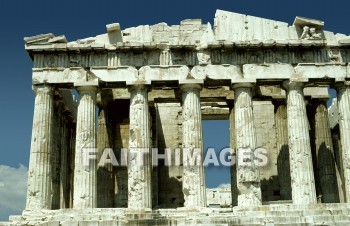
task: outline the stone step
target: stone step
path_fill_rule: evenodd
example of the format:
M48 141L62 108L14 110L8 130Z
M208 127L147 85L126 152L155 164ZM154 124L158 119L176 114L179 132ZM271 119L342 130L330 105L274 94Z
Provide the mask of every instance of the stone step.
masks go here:
M350 209L336 209L332 210L311 210L291 211L248 211L236 213L232 213L236 216L251 216L253 215L257 217L268 217L289 216L303 216L324 215L350 215Z

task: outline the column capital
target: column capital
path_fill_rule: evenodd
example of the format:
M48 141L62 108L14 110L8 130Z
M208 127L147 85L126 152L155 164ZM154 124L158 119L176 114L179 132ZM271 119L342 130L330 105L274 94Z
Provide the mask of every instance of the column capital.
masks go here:
M38 92L43 93L54 94L55 88L53 86L45 85L47 84L43 84L41 85L32 85L32 90L37 94Z
M328 100L330 99L324 98L313 98L310 102L310 104L315 104L320 105L318 104L326 105Z
M341 82L336 82L333 86L334 88L338 90L338 89L349 88L350 88L350 81L343 81Z
M204 80L202 79L188 79L184 80L180 80L179 82L180 88L182 91L190 90L188 89L193 89L202 90L204 82Z
M147 89L147 91L150 89L151 83L150 81L127 81L126 84L129 91L129 92L133 90L138 90Z
M98 91L98 87L96 86L80 86L76 87L76 88L79 93L84 92L96 92Z
M246 82L247 83L234 83L231 85L233 89L240 88L253 88L255 84L254 83L250 83Z
M282 86L285 90L296 89L301 89L301 90L305 87L305 83L301 81L289 80L287 80L283 82Z

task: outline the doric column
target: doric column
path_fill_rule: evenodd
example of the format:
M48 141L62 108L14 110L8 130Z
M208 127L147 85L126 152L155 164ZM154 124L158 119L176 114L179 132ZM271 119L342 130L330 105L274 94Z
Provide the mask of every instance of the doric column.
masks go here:
M53 135L51 156L52 162L52 169L51 173L52 183L52 210L60 209L60 173L61 163L60 159L63 147L61 146L63 137L62 131L63 125L63 115L62 117L63 109L63 104L58 96L55 96L54 101L54 108L52 124L52 133Z
M69 176L69 164L70 160L68 158L70 150L71 136L68 119L64 116L62 123L61 134L60 132L61 139L61 143L60 164L60 209L69 208L70 195L69 194L69 183L70 185Z
M344 189L345 199L347 203L350 203L350 87L349 83L344 85L339 85L337 91L338 89L338 101L339 123L341 147L342 150L341 153L343 168L342 166L343 171L344 183Z
M339 203L339 196L335 164L334 152L329 121L328 116L328 111L326 105L326 100L319 100L314 103L316 111L315 114L315 125L314 123L315 131L316 161L320 191L322 196L321 197L322 203Z
M68 171L69 169L69 208L73 208L74 190L74 178L75 160L75 156L76 150L75 152L76 144L76 122L70 125L70 132L71 136L70 149L68 161L69 166Z
M308 122L303 91L303 83L297 82L287 82L284 84L287 91L287 114L288 124L289 144L290 166L291 176L292 198L294 204L303 204L316 203L316 196L314 174L312 160Z
M237 206L238 204L238 199L237 178L237 169L236 164L232 164L230 168L231 184L231 190L232 206ZM235 129L235 116L233 104L230 107L230 113L229 117L230 123L230 147L232 151L234 151L236 146L236 142L235 138L236 134ZM231 153L235 156L236 156L236 153Z
M285 104L281 103L276 103L275 106L276 110L275 114L276 132L278 156L277 160L278 178L279 176L281 200L292 200L291 188L290 165L289 157L288 136L288 130L285 128L288 128L287 113L287 108Z
M75 160L74 177L74 181L73 208L81 209L86 208L96 208L96 159L93 159L93 149L96 148L96 94L97 88L92 86L83 86L78 88L77 87L80 97L78 105L77 119L76 138Z
M28 210L32 210L51 209L52 197L51 178L51 161L52 139L52 124L51 126L53 115L53 88L46 86L33 87L36 93L33 122L32 132L31 147L29 167L28 184L26 208Z
M113 165L109 163L105 165L99 165L97 171L97 208L112 208L114 205L114 182ZM97 147L98 149L98 159L100 160L104 152L108 149L112 150L113 137L111 127L112 126L109 122L109 112L107 106L100 106L98 121Z
M129 139L128 162L128 207L133 209L152 208L152 199L151 184L152 180L151 175L152 168L151 155L150 124L149 117L148 94L148 90L146 85L138 84L129 85L130 99L130 110Z
M182 144L183 152L183 193L185 202L184 207L206 207L206 196L205 179L203 163L203 153L202 126L201 106L200 99L200 91L202 87L203 80L199 80L189 81L187 80L179 84L182 92L182 101L183 109L182 107L183 122L182 126L183 132L183 146Z
M252 206L261 205L262 201L261 194L259 168L254 161L254 152L256 148L256 136L253 118L252 97L252 84L236 84L232 86L234 90L235 124L236 155L237 179L238 201L238 206Z

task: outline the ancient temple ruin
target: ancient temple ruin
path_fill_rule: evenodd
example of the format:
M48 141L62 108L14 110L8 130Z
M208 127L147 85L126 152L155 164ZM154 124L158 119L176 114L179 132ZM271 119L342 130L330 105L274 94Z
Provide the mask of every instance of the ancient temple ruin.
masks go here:
M33 61L32 84L36 95L35 102L29 170L29 179L26 208L22 216L12 216L9 225L218 225L350 225L350 199L350 37L323 30L324 22L297 16L292 26L282 22L218 10L213 24L203 24L200 19L183 20L179 25L170 26L165 23L126 28L117 23L107 25L105 34L70 42L65 37L48 34L25 38L25 48ZM150 157L143 159L143 167L136 164L138 148L158 148L158 155L164 155L166 149L182 148L183 152L171 152L171 156L188 154L197 147L203 153L202 123L204 119L230 119L230 131L217 131L230 133L230 144L237 157L244 151L252 152L260 147L268 151L268 165L260 167L253 163L249 168L235 164L231 169L231 188L220 191L206 190L204 167L182 164L167 166L162 159L158 166L154 166ZM83 164L87 148L97 148L99 157L103 155L103 150L112 149L118 162L122 161L122 149L127 149L127 166L98 165L97 160L91 161L88 169ZM330 120L326 103L330 97L329 89L336 89L337 97L331 108ZM217 204L223 208L211 208L211 204Z

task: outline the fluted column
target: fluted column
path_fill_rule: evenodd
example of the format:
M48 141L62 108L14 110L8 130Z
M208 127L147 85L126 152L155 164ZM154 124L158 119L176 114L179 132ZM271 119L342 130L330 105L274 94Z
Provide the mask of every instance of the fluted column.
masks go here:
M70 201L69 192L69 164L68 154L70 150L71 134L69 128L69 121L65 118L63 118L60 136L61 136L61 143L60 164L60 174L59 172L60 178L60 209L69 208L69 199Z
M291 188L290 165L289 156L288 137L288 133L287 108L285 104L280 103L276 103L276 107L277 109L275 113L276 132L278 156L277 163L278 174L280 185L280 192L282 200L292 200Z
M303 84L298 82L287 82L284 84L287 91L287 114L288 124L289 144L290 166L291 176L292 198L294 204L303 204L316 203L316 194L313 168L309 133L307 116L303 90Z
M230 168L231 184L231 190L232 206L236 206L238 205L238 201L237 178L237 168L235 164L232 164ZM230 123L230 149L234 151L236 146L236 142L235 138L236 134L235 129L235 118L234 107L232 106L230 106L230 113L229 117ZM232 154L236 157L236 153L230 153Z
M109 163L105 165L99 165L97 171L97 208L110 208L114 206L114 182L113 165ZM108 110L107 106L101 106L99 113L98 122L97 146L98 148L98 159L100 159L104 152L108 149L112 150L112 146L113 138L111 128L111 124L109 123Z
M350 203L350 84L346 84L338 86L338 100L339 122L340 138L341 143L342 153L341 157L342 157L344 183L344 187L345 199L347 203Z
M78 90L80 97L78 108L77 117L76 140L75 158L74 181L73 208L81 209L86 208L96 208L96 160L91 159L88 163L85 160L90 158L88 156L92 155L91 153L96 146L96 87L87 86L85 87L79 87Z
M62 129L63 125L62 122L63 116L62 118L63 107L60 99L58 98L54 98L54 108L52 124L52 130L53 138L52 143L51 160L52 168L51 172L52 182L52 208L53 210L60 209L60 171L61 163L60 159L63 147L61 146L62 144L61 140L62 138Z
M206 196L205 179L203 161L203 153L202 126L200 95L200 91L203 87L195 81L193 83L185 81L187 82L181 84L183 111L182 109L183 121L182 127L183 131L183 193L185 202L184 207L206 207Z
M259 168L254 161L254 152L256 148L256 137L253 117L252 98L252 84L235 84L233 87L234 91L235 117L236 151L237 159L236 163L237 173L238 206L252 206L261 205L262 201L260 182L260 173Z
M152 208L152 201L151 184L152 180L151 175L152 168L151 163L151 152L149 112L148 99L148 91L147 86L135 84L128 87L131 95L130 100L130 111L129 140L128 163L128 207L133 209Z
M51 173L51 161L52 139L52 126L51 126L53 115L53 88L46 86L33 87L36 93L34 111L31 145L29 168L27 198L26 209L29 210L51 209L52 196L51 181L52 180Z
M319 180L319 184L321 192L322 198L321 196L322 203L339 203L339 193L337 185L337 180L335 164L334 152L328 116L328 111L326 105L326 100L319 100L315 102L316 113L315 111L315 139L317 167Z

